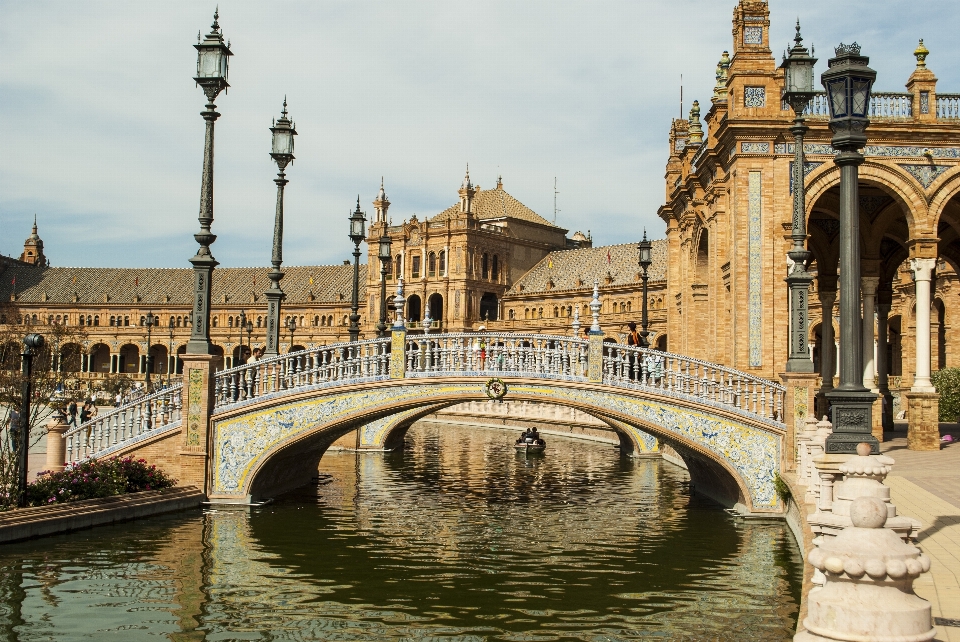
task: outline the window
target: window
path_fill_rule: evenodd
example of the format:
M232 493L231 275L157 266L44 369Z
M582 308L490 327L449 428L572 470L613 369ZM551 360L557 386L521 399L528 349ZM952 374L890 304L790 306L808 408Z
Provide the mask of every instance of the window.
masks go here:
M554 318L558 318L559 316L559 309L556 305L553 310L553 314Z
M257 319L256 323L256 327L258 328L262 327L262 324L263 320L262 316L258 316Z
M529 320L530 318L530 310L529 308L525 308L524 313L524 318L525 320Z
M313 326L317 328L320 324L319 319L320 319L319 315L315 315L313 322Z
M398 279L402 276L401 268L402 262L402 258L400 254L395 257L394 273Z
M442 276L446 276L447 271L446 264L446 251L440 251L439 256L439 274Z
M512 308L509 312L509 318L510 320L514 320L515 318L515 312Z
M538 318L541 319L543 318L543 309L542 307L538 309Z
M216 328L217 326L218 328L218 317L214 316L212 319L212 327Z
M485 280L488 279L489 269L488 271L489 256L487 253L483 253L481 261L481 278Z
M345 326L349 325L349 322L348 315L345 315L343 316L342 325Z
M232 328L234 324L234 321L232 316L229 316L228 319L228 327Z
M417 255L412 257L412 265L411 278L420 278L420 274L421 256Z
M491 281L497 282L499 274L498 259L498 255L494 255L492 261Z
M95 326L99 326L99 315L95 315L94 317L94 321L93 325Z
M129 316L124 316L124 326L128 326L130 325Z
M141 316L140 319L140 326L143 327L146 325L146 318L145 316Z
M84 326L85 324L85 317L81 315L79 318L79 324L80 326ZM0 322L1 323L5 323L5 320L1 321Z
M116 317L114 316L110 316L109 322L109 326L113 327L114 326L116 325Z
M53 325L54 323L54 316L52 315L48 315L48 323L49 325Z
M437 269L437 258L435 252L431 252L428 254L427 265L428 277L435 277Z

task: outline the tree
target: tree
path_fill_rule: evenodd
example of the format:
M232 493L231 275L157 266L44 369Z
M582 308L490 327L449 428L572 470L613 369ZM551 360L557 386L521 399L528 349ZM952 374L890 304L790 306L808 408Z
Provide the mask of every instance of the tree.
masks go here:
M11 419L19 417L24 380L21 370L21 357L24 335L35 332L44 336L45 346L34 351L33 365L30 380L32 396L29 417L19 418L20 424L29 426L30 448L46 436L45 423L52 409L71 400L66 384L80 368L84 343L87 337L82 327L63 324L34 323L22 314L14 302L5 302L0 305L0 511L16 505L17 467L17 455L11 428Z

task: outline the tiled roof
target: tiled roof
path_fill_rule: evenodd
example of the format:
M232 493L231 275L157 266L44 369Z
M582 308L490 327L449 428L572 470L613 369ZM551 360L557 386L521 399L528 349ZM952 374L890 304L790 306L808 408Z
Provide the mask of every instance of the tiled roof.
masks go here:
M592 289L594 280L599 280L600 288L639 284L639 274L637 242L624 244L551 252L515 283L508 292L506 296L516 296L553 291ZM649 281L654 282L666 279L667 245L665 239L652 241L652 263L648 270ZM553 286L547 286L552 279ZM608 275L612 279L608 285Z
M479 219L512 218L550 227L557 227L552 223L545 219L516 199L501 187L494 189L477 191L472 202L472 212ZM442 221L454 216L459 212L461 206L457 203L429 220L434 221Z
M104 297L109 296L109 303L132 303L134 296L139 296L143 304L158 303L192 305L193 270L189 268L174 269L160 268L37 268L29 266L9 266L0 273L0 300L9 301L14 290L20 303L73 303L76 295L81 303L104 303ZM312 291L315 303L350 302L352 295L353 265L331 266L294 266L281 268L286 275L280 283L289 303L309 303L308 294ZM263 301L262 293L269 287L268 268L253 268L217 268L213 275L212 302L214 306L223 305L225 293L228 303L246 304L254 293ZM361 302L365 291L366 266L360 265Z

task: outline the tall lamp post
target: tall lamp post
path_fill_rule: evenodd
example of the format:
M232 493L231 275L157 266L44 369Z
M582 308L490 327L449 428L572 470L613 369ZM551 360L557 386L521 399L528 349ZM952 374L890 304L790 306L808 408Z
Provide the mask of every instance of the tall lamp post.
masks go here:
M877 73L868 67L869 58L860 54L860 46L855 43L838 46L820 80L826 90L830 114L829 125L834 134L831 143L838 152L834 161L840 168L840 245L839 252L840 326L839 385L826 395L832 406L833 432L826 439L825 449L827 453L854 453L859 442L868 442L875 454L879 452L879 441L871 434L872 420L872 405L876 395L863 386L862 351L860 312L860 237L859 230L858 167L865 160L859 149L865 147L871 89Z
M190 339L187 345L187 352L193 354L213 354L213 345L210 338L210 304L212 272L218 263L211 254L210 247L217 238L211 231L213 219L214 151L214 123L219 116L214 101L219 93L228 87L228 59L232 54L219 29L218 12L215 12L211 32L195 46L198 51L197 74L195 81L203 90L207 98L206 110L201 113L206 123L199 219L201 230L193 236L199 245L198 253L190 259L194 270L194 280L193 319Z
M388 267L391 263L392 259L392 241L389 235L387 222L383 222L383 226L382 233L379 239L378 257L381 263L380 294L380 310L379 321L377 325L378 337L382 338L386 336L387 332L386 284L386 278Z
M270 154L279 167L278 178L273 179L277 186L277 195L271 263L272 267L268 274L271 284L265 295L267 302L267 324L265 356L276 356L279 352L280 314L281 302L286 297L280 286L280 281L285 274L279 270L282 263L283 214L284 187L288 182L285 178L285 167L294 160L294 137L297 133L292 122L287 117L287 104L285 96L281 116L270 129L272 133L272 150Z
M147 327L147 346L145 360L146 371L145 376L145 380L146 392L149 394L151 390L151 382L152 360L151 350L152 340L152 328L158 320L153 316L152 311L149 311L145 320L145 324Z
M349 237L355 243L354 258L354 272L351 310L349 332L351 342L359 341L359 323L360 317L359 312L359 262L360 256L359 243L365 239L365 215L360 211L359 196L358 196L356 208L349 217L350 227Z
M806 248L805 181L803 139L808 128L804 123L803 113L814 94L814 80L813 69L817 59L813 58L802 44L798 19L796 26L795 44L781 64L785 79L782 97L792 108L795 114L794 123L790 130L794 136L795 154L792 171L793 198L792 239L793 245L788 254L792 262L792 267L786 278L790 295L790 319L789 352L786 368L787 372L813 373L814 369L807 342L808 322L808 296L812 278L806 267L811 254Z
M35 351L42 348L45 342L43 335L31 333L26 336L23 341L24 346L22 354L22 397L18 429L18 503L21 507L26 505L26 493L28 469L28 455L30 435L30 404L32 393L32 364ZM56 412L61 412L58 406Z
M638 263L642 270L641 278L642 282L641 324L640 341L640 347L645 348L649 347L647 290L648 278L648 269L652 262L652 244L647 238L646 232L644 228L643 240L638 244L639 259Z

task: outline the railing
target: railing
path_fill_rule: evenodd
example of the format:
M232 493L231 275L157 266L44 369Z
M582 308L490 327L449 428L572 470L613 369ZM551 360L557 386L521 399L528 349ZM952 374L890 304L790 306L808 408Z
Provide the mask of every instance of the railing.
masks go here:
M590 382L589 341L566 336L498 332L407 335L404 346L403 376L407 378L464 376L483 377L498 376ZM604 342L601 367L602 383L610 386L651 392L670 397L733 409L745 415L782 422L785 387L780 384L725 367L674 354ZM392 338L384 338L321 347L265 359L214 374L214 409L223 409L234 404L287 392L386 380L390 377ZM68 462L102 455L125 443L174 428L182 419L181 383L116 408L64 433Z
M960 119L960 94L938 94L936 96L936 115L938 119Z
M215 408L235 403L302 387L331 383L346 384L366 381L387 377L389 373L389 338L385 338L320 347L261 360L216 373L215 379Z
M406 339L406 376L413 377L498 374L506 376L530 376L548 378L570 378L586 381L587 342L569 337L544 335L529 335L510 333L453 333L438 335L417 335Z
M652 389L660 393L677 396L693 397L700 401L722 406L731 406L743 412L782 422L785 388L778 383L725 367L691 358L649 349L612 344L605 347L603 361L603 382L611 385L641 389Z
M66 462L76 462L107 450L152 431L160 431L173 426L181 421L182 402L181 398L182 384L178 383L167 388L142 397L96 417L65 432L63 436L66 441Z
M872 93L869 108L869 118L908 119L912 118L913 95L908 93L886 92ZM830 114L827 94L823 91L817 91L804 109L804 116L810 118L828 118ZM782 110L786 111L791 109L787 102L782 101L781 106ZM939 113L940 95L937 96Z

